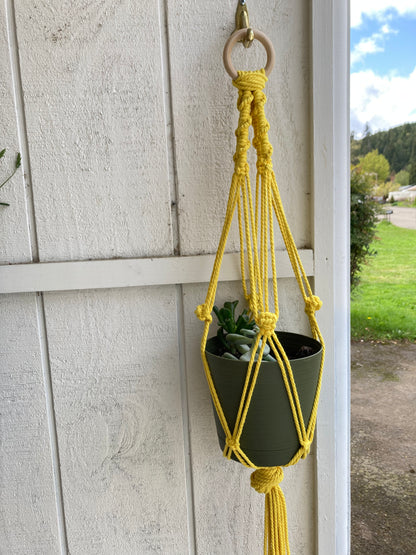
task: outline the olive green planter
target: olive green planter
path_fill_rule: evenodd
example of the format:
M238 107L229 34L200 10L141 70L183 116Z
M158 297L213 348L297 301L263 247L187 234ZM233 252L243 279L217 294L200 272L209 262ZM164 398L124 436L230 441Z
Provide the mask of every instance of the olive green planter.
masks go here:
M243 451L256 466L281 466L287 464L297 452L300 446L286 390L279 365L275 362L263 362L260 369L240 441L240 445ZM317 386L322 355L322 347L319 342L306 336L285 332L276 332L277 336L290 360L306 427L309 421ZM217 356L218 348L218 338L214 337L207 341L206 354L212 377L224 414L231 431L234 427L248 367L248 362L235 361ZM214 409L218 437L221 450L225 448L225 434ZM292 359L302 346L312 347L312 354L306 357ZM236 460L234 453L232 458Z

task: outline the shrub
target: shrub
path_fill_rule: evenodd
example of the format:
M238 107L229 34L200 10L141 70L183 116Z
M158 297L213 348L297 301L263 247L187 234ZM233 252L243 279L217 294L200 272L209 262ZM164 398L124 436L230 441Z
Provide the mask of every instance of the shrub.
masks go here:
M351 288L353 289L359 284L361 267L369 257L375 255L376 251L371 248L371 244L374 240L377 220L377 216L379 212L378 206L370 197L372 182L368 174L364 173L361 168L357 167L352 169L351 174L351 198L350 231L351 235L350 258L350 278Z

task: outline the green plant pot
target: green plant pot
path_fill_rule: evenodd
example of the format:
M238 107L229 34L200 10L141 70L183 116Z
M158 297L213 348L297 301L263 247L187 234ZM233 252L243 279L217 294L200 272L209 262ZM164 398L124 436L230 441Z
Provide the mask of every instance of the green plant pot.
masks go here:
M240 445L243 451L256 466L262 467L286 465L293 457L300 447L286 390L279 365L275 362L263 362L262 362L240 441ZM306 336L285 332L276 332L277 336L290 360L306 428L310 418L317 386L322 355L322 347L319 342ZM207 341L206 354L212 377L224 414L231 431L234 427L249 363L226 359L217 355L219 342L216 336ZM225 446L225 435L214 407L214 414L221 451ZM293 358L300 348L305 345L312 348L312 354L302 358ZM237 460L233 453L232 458Z

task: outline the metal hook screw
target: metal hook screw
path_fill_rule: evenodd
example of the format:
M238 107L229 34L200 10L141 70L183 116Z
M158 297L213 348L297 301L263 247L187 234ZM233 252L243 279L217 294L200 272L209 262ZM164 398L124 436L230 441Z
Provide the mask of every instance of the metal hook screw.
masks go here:
M246 3L246 0L239 0L239 2L236 13L236 30L243 29L247 29L246 37L238 42L242 42L245 48L250 47L254 39L254 33L251 27L250 27L248 11Z

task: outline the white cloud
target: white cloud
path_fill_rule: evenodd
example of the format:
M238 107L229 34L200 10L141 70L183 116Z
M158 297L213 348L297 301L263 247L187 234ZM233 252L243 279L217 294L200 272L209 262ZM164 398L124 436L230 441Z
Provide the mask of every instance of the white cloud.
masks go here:
M372 37L364 38L359 41L354 47L351 53L351 66L363 60L366 55L370 54L384 51L384 47L380 45L378 40L373 36Z
M416 93L416 66L412 73L407 77L391 75L387 76L379 76L371 70L362 71L351 74L350 110L351 120L351 130L360 135L363 131L367 122L372 132L383 130L408 122L416 122L416 107L415 103Z
M397 15L404 16L404 15L416 17L416 0L351 0L351 27L358 27L362 23L363 15L382 21L387 20L390 12L395 11Z
M351 66L363 60L366 55L384 51L384 46L385 38L390 34L397 34L397 31L391 28L388 24L384 24L380 29L380 31L372 34L370 37L366 37L360 40L354 47L351 53Z

